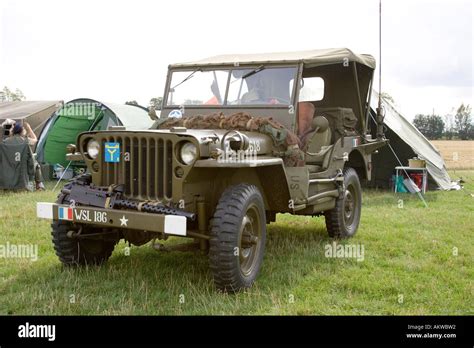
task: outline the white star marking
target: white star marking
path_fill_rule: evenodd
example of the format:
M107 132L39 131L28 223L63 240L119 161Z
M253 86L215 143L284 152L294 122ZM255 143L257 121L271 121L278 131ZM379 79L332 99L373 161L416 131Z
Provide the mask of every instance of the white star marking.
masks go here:
M128 220L125 216L124 214L123 216L120 220L121 224L121 226L127 226L127 224Z

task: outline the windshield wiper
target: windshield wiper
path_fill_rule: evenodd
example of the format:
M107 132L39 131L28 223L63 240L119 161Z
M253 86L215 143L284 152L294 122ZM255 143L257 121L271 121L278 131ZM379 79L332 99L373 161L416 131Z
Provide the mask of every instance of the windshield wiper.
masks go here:
M177 87L187 81L193 77L195 73L199 71L202 72L202 70L200 67L192 72L180 82L175 85L169 89L172 91Z
M247 73L242 76L242 79L245 79L265 69L266 68L262 65L257 68Z

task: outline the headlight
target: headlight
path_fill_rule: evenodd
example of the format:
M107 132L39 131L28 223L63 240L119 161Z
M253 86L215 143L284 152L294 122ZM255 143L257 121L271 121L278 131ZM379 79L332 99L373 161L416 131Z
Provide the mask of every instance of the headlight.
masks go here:
M197 155L197 148L194 144L190 142L187 142L181 146L180 155L181 160L184 164L188 165L190 164L196 159Z
M89 156L93 159L97 158L100 149L100 145L96 140L92 139L87 143L87 152Z

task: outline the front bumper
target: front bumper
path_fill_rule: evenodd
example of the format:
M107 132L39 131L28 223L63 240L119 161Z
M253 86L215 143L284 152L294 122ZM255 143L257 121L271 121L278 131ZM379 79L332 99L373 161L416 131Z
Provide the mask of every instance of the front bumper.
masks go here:
M128 229L162 233L181 236L186 236L187 224L186 217L182 216L145 213L126 210L108 209L84 206L74 207L52 203L42 202L37 202L37 218L51 219L55 221L66 221L83 224L94 225L100 227Z

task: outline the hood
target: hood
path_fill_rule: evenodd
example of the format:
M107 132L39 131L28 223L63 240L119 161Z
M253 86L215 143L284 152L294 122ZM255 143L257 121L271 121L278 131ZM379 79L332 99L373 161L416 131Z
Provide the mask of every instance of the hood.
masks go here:
M238 133L242 134L248 141L251 150L257 155L267 155L272 153L273 149L273 144L272 139L268 136L259 132L241 131L237 131L222 129L189 129L182 127L176 127L169 129L147 130L138 131L126 130L98 131L100 132L86 132L92 134L112 132L114 133L141 134L147 133L166 134L173 134L181 138L192 137L197 140L200 146L200 153L201 157L210 157L210 154L217 149L222 148L222 141L225 136L227 139Z
M176 128L157 130L149 130L152 132L174 134L181 137L193 137L200 143L201 157L209 157L209 154L219 148L222 148L222 142L225 136L226 142L229 138L240 134L248 140L250 148L258 155L267 155L272 153L273 147L273 143L270 137L264 134L257 132L228 130L222 129L187 129L183 127L174 127Z

